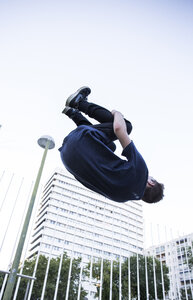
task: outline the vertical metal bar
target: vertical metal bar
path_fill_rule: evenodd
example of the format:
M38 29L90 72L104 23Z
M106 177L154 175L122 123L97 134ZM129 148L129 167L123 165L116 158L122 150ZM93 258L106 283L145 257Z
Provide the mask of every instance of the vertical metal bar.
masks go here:
M16 300L19 287L21 279L21 277L18 277L17 283L16 286L14 293L13 300ZM21 275L21 272L20 273Z
M153 253L153 267L154 281L154 287L155 295L155 299L158 300L157 295L157 288L156 277L155 262L155 258Z
M138 227L137 229L137 233L136 231L137 235L137 259L136 257L137 261L137 298L140 300L140 285L139 270L139 252L138 254L139 249L139 245L138 232Z
M37 269L39 259L40 253L40 251L39 251L37 256L33 272L33 275L31 276L35 277ZM34 282L34 280L32 280L30 286L30 288L28 296L28 300L30 300L33 288Z
M100 280L100 285L99 296L99 300L102 300L102 292L103 278L103 256L101 259L101 265Z
M148 278L148 274L147 261L147 257L145 253L145 273L146 287L146 299L149 300L149 293Z
M81 262L80 274L79 281L78 293L77 300L80 300L81 289L82 281L82 276L83 266L83 262Z
M66 295L65 300L68 300L69 293L70 283L71 273L72 269L72 265L73 257L71 256L69 268L68 278L67 283ZM81 281L81 278L80 279Z
M146 292L146 300L149 300L149 291L148 278L148 274L147 259L147 254L145 249L144 253L145 265L145 276ZM145 220L144 223L144 249L148 248L146 246L146 232L147 230L146 225L147 227Z
M10 187L14 176L14 174L12 174L12 176L7 188L5 195L1 204L0 211L1 211L5 201Z
M3 300L11 300L12 295L14 286L15 284L17 273L22 252L29 224L36 196L39 185L40 180L42 173L46 157L50 141L48 139L43 155L40 167L38 173L35 183L31 198L26 216L23 227L20 237L18 245L16 251L13 263L11 268L10 273L4 295Z
M11 265L12 262L14 258L14 254L17 243L19 239L19 235L23 224L23 220L25 217L25 216L27 209L28 204L28 200L27 200L25 204L25 205L22 215L21 220L19 226L19 227L14 243L13 249L12 251L9 265ZM27 199L28 199L29 199L33 186L33 182L32 181L29 192Z
M44 280L43 286L42 290L41 299L42 300L44 299L45 293L47 282L49 271L51 258L52 256L52 252L54 245L53 246L54 242L54 239L53 241L53 244L52 244L48 259L46 270ZM56 228L59 216L58 212L57 215L57 216L55 224L54 229L53 240L55 237L56 235Z
M121 220L119 220L120 226L119 225L120 229L120 244L119 242L120 246L119 259L119 300L121 300L122 296L122 237L123 237L122 233L122 229ZM120 210L117 211L120 213Z
M186 261L188 272L190 284L190 288L191 294L192 300L193 298L193 294L191 280L191 269L189 268L189 264L188 260L187 251L186 244L184 247L185 251ZM185 238L184 240L184 245L185 243ZM188 247L188 242L187 245Z
M1 176L0 181L1 182L4 176L5 172L5 170L4 170Z
M113 275L113 260L111 260L111 264L110 275L110 287L109 300L112 300L112 289Z
M63 253L61 253L59 266L58 270L57 279L56 283L54 296L53 300L56 300L57 298L58 289L60 276L61 272L62 265L63 259Z
M181 239L179 234L178 232L179 246L181 260L181 264L183 273L184 284L185 288L185 292L186 300L188 300L188 298L187 289L185 276L184 267L182 254L180 241Z
M8 278L8 274L6 273L4 277L3 283L1 288L0 295L0 300L1 300L3 295L6 284Z
M136 299L140 299L140 287L139 272L139 255L137 252L137 258L136 256L137 264L137 296L138 298Z
M128 299L131 300L131 279L130 264L130 256L129 254L128 261Z
M114 258L112 255L111 262L110 278L110 287L109 300L112 300L113 294L113 262ZM113 207L113 211L112 209L113 216L113 220L111 224L111 230L112 236L111 234L112 244L112 250L114 246L114 228L115 224L114 209L114 205Z
M161 274L162 288L163 300L165 300L165 288L164 284L163 269L163 264L161 258L161 245L160 247L160 260ZM161 240L160 242L160 234L159 225L157 225L158 239L160 245ZM166 255L166 250L165 253Z
M25 293L24 300L27 300L27 297L29 290L30 281L28 280L26 291Z
M41 296L41 300L45 299L44 298L45 292L47 281L49 270L51 257L49 256L47 265L44 279L43 287Z
M121 279L122 275L122 260L121 262L122 258L120 254L119 261L119 300L121 300L122 296L122 277Z
M130 269L130 212L128 215L128 242L129 248L128 263L128 300L131 300L131 277L130 272L131 274Z
M19 187L19 188L16 198L14 202L14 204L12 208L11 214L8 221L5 231L2 241L1 245L0 246L0 250L2 249L5 239L5 238L7 234L7 230L8 232L9 227L13 214L15 207L17 203L18 198L20 193L21 187L22 187L24 178L22 178L21 183Z
M102 300L102 296L103 282L103 266L104 260L103 255L104 257L104 250L103 252L104 246L104 225L103 228L103 243L101 263L101 267L100 278L100 285L99 296L99 300ZM105 218L105 214L106 204L105 202L103 213L103 219Z
M180 271L178 261L178 257L176 244L175 243L174 249L176 256L176 261L177 267L176 265L178 272L178 276L179 276L180 276ZM178 281L179 277L178 278L177 281L178 296L179 300L181 300L181 294L179 284L179 279ZM170 230L172 242L172 252L173 250L173 233L171 228ZM166 234L167 236L167 233L165 230Z
M93 256L91 256L90 268L89 283L89 292L88 296L90 299L91 295L91 289L92 279L92 275L93 261ZM93 247L92 248L93 250Z
M34 282L33 278L29 283L28 298L29 300L31 296L31 284L33 287ZM25 253L22 265L20 272L21 275L23 271L23 265L24 267L25 260L27 253L28 248L26 247ZM31 227L27 243L27 246L31 237L32 227ZM33 277L35 277L35 273L33 269ZM36 216L36 212L34 215L34 217L33 222ZM36 260L39 259L39 252L38 254L38 258L37 257ZM36 211L37 213L37 205L36 207ZM19 276L18 280L19 282L19 278L20 278ZM17 297L17 293L15 293L16 295ZM35 265L34 268L35 270ZM37 204L38 206L38 203ZM36 263L35 264L36 266Z
M13 249L11 257L10 264L11 264L12 259L14 255L14 250L16 246L17 241L21 227L22 227L22 221L25 215L26 210L28 203L27 201L23 212L23 213L19 228L16 239L15 240ZM14 294L13 300L16 300L19 287L21 281L21 277L19 275L17 282ZM20 272L20 274L22 274L25 258L24 256L24 258ZM32 182L30 189L28 197L29 198L32 188L33 183ZM26 251L27 253L27 249L26 247ZM30 239L30 234L29 237ZM29 243L29 238L28 241ZM25 255L26 257L26 252Z
M191 237L190 235L190 243L191 255L193 256L192 242ZM190 284L192 296L192 300L193 298L193 289L192 280L190 280ZM189 268L190 272L190 279L191 277L191 268Z
M157 295L157 289L156 276L155 265L155 261L154 252L153 255L153 267L154 281L154 288L155 296L155 300L158 300ZM152 245L153 247L153 237L152 222L151 224L151 231Z

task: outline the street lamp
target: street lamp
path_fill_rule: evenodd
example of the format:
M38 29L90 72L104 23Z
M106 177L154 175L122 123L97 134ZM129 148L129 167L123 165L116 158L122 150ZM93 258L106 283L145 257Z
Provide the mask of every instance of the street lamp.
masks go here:
M13 290L15 283L19 265L26 236L31 216L36 196L41 177L46 157L48 149L52 149L55 147L55 143L52 137L46 135L44 136L43 136L38 139L38 143L40 147L44 148L44 151L40 166L34 186L31 197L28 209L26 215L22 230L18 244L13 262L8 279L7 285L5 291L3 298L3 300L11 300Z

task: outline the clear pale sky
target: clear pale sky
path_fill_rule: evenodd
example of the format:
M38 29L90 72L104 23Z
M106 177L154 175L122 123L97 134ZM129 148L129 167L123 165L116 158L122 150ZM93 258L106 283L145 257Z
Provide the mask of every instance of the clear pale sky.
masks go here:
M148 166L150 174L165 185L165 197L161 203L153 205L144 205L144 217L147 222L171 227L184 233L189 233L193 231L192 205L193 133L193 1L126 1L122 0L118 1L60 1L0 1L0 84L0 125L0 173L4 170L33 180L38 170L43 151L36 142L41 135L50 135L55 139L56 149L49 151L42 180L43 185L54 169L62 166L58 150L65 135L75 127L71 120L61 114L66 98L80 86L87 85L93 90L89 99L110 109L120 110L133 124L132 138L136 146L143 156Z

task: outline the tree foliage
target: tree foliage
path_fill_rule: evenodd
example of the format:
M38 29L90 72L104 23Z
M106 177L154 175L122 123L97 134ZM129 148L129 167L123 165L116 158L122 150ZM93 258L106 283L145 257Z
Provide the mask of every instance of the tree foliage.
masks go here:
M131 298L138 298L137 277L137 256L133 256L121 263L121 285L122 299L124 300L128 298L130 292ZM161 264L159 260L151 257L147 257L147 272L149 295L149 299L151 300L155 299L154 276L154 269L153 265L155 262L155 267L156 287L157 295L159 299L163 299L163 288L161 272ZM103 264L103 271L102 294L102 299L107 300L109 299L110 286L110 282L111 262L104 259ZM140 255L138 257L139 275L140 300L147 299L146 292L146 284L145 261L145 257ZM112 283L112 299L117 300L119 297L119 286L120 262L114 260L112 270L113 270ZM101 282L99 281L100 277L101 267L101 261L93 263L93 270L92 275L96 282L97 290L96 297L100 296L99 295ZM164 263L162 266L163 274L165 295L169 292L169 287L168 268ZM130 270L130 284L129 286L128 279L128 270Z

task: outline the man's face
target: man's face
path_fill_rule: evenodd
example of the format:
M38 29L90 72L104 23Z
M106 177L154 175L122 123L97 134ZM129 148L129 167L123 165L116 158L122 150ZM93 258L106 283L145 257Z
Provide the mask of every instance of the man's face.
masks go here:
M151 176L149 176L148 179L147 183L147 187L153 187L156 183L155 179Z

